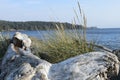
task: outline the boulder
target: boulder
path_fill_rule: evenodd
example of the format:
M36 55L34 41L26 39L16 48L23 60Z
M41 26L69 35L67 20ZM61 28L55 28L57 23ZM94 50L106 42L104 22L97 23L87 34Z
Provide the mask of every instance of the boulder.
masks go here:
M21 48L25 47L26 48L30 48L31 44L31 40L28 36L28 35L20 33L21 32L16 32L13 36L12 41L14 44L15 45Z
M4 57L2 61L1 67L0 80L107 80L111 78L113 76L118 74L119 70L119 61L116 55L113 54L108 52L93 52L87 53L74 57L68 59L64 61L54 64L52 64L44 60L43 60L31 53L32 52L28 50L30 49L26 49L19 47L18 48L17 53L15 49L16 45L13 44L15 43L11 43L9 46L5 56ZM28 46L27 48L29 48Z

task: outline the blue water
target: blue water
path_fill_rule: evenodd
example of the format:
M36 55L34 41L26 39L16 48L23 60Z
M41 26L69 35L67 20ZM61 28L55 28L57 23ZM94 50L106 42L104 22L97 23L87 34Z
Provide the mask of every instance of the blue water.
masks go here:
M88 30L87 34L88 38L88 39L92 39L92 40L96 41L97 44L100 44L105 46L111 49L120 49L120 29L99 29L95 30Z
M91 29L87 30L87 40L90 41L91 40L96 42L96 44L100 44L105 46L111 49L120 49L120 29L118 28L116 29ZM45 34L48 34L48 31L40 30L42 31L19 31L26 34L27 34L27 35L35 37L39 39L43 39ZM4 32L4 34L9 33L11 37L15 32ZM49 34L53 34L54 32L52 29L50 32L49 30Z

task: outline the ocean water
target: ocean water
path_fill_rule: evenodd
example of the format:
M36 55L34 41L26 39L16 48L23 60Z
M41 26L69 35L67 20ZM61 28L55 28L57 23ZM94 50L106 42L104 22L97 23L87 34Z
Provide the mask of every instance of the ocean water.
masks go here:
M90 41L92 40L93 41L97 44L103 45L111 49L120 49L120 28L113 28L109 29L91 29L87 30L86 34L87 32L87 40ZM26 34L27 34L27 35L35 37L39 39L44 39L44 36L47 34L53 34L54 32L54 30L48 31L40 30L42 31L19 31ZM12 32L3 32L3 34L9 34L11 36L16 32L14 31ZM78 32L81 30L77 30Z
M96 43L97 44L103 45L111 49L120 49L120 29L119 28L115 29L113 28L111 29L103 29L89 30L87 32L87 38L91 40L94 40Z

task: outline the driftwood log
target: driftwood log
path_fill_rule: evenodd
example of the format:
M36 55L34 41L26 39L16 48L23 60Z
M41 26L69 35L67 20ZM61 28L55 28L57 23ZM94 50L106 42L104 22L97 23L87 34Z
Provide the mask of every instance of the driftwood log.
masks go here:
M2 61L1 67L0 80L106 80L111 79L111 77L118 74L119 72L119 61L117 56L116 55L109 52L92 52L80 55L55 64L52 64L44 60L43 60L36 56L32 54L29 48L31 44L31 43L28 36L24 36L24 34L20 33L16 33L22 36L20 37L22 38L17 38L17 35L13 40L16 38L19 39L16 41L22 41L18 44L18 42L14 41L10 44ZM20 48L19 44L20 45L22 45ZM23 41L24 39L24 43ZM22 37L23 36L25 37ZM27 42L29 43L26 43Z
M120 62L120 49L118 49L112 50L102 45L95 44L87 43L89 45L93 45L93 46L98 48L104 51L105 51L115 54L118 58Z

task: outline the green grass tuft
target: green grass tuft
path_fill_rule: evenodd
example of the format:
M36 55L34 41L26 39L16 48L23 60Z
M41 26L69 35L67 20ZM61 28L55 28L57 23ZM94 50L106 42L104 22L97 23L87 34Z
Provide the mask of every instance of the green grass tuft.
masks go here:
M52 63L56 63L62 61L71 57L72 57L85 53L89 52L94 51L94 47L93 44L92 46L93 42L89 42L90 44L88 45L86 38L86 34L87 20L85 15L83 11L80 7L79 1L78 3L79 13L78 15L76 10L74 10L76 17L73 22L73 26L72 30L65 30L64 27L66 27L62 24L59 25L55 24L53 25L56 25L56 30L55 28L54 34L50 34L49 30L48 29L48 34L44 36L45 40L40 40L42 41L36 40L34 38L33 43L34 41L33 47L37 50L34 50L36 55L40 56L41 58L46 60ZM76 23L77 21L80 22L83 27L81 30L78 30L76 27ZM79 14L81 19L80 21L79 16Z
M0 34L0 58L2 58L6 52L8 47L10 43L10 37L7 35L3 35L1 32Z
M75 32L75 29L71 30L68 32L61 27L63 26L58 27L60 28L56 28L56 31L55 29L54 34L49 34L49 32L47 36L43 36L47 39L45 40L38 40L34 38L35 39L31 39L33 40L33 44L32 45L34 49L34 52L35 54L43 59L44 59L52 63L56 63L62 61L71 57L72 57L85 53L89 52L94 51L94 48L92 44L93 44L94 43L90 42L91 43L89 46L87 43L86 39L84 39L84 35L79 35L79 31L78 34L76 30Z

